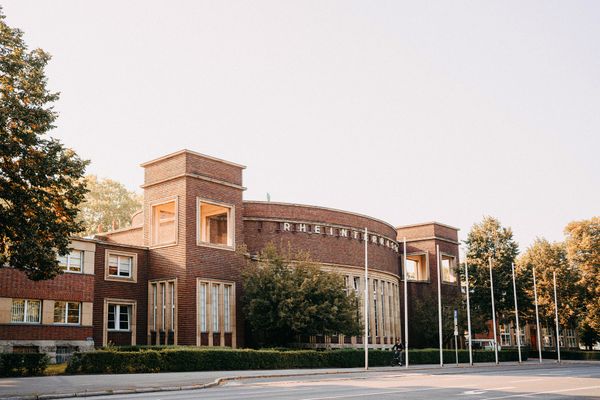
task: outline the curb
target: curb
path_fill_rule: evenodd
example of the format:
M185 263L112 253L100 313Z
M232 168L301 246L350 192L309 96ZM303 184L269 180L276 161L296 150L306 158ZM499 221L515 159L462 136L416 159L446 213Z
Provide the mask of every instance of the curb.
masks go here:
M150 387L131 389L104 390L84 392L58 393L34 395L4 397L0 397L0 400L51 400L67 398L78 398L102 396L135 394L178 391L204 389L218 386L226 382L247 379L256 379L288 377L324 375L332 375L381 372L387 371L387 369L398 372L403 372L429 370L443 371L464 370L483 366L481 365L463 365L447 364L446 367L409 367L408 369L404 367L372 367L379 369L344 371L339 370L328 372L311 372L279 374L265 374L261 375L220 377L211 382L203 384L178 386ZM510 364L507 366L528 370L540 368L540 364L531 365L521 364ZM563 361L560 365L556 362L541 364L546 367L551 366L555 367L566 364L577 365L588 364L584 362L571 363ZM499 367L503 364L483 365L485 367ZM483 372L488 372L475 370L474 373Z

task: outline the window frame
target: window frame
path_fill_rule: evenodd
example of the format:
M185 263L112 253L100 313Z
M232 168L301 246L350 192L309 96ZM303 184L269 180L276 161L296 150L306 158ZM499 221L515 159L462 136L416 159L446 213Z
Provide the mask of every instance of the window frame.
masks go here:
M455 285L459 282L459 278L457 272L457 262L456 264L457 257L451 254L440 252L440 271L442 275L441 278L441 282L447 284ZM448 273L449 277L454 276L454 281L450 280L446 280L444 277L444 260L446 259L450 260Z
M235 205L218 201L197 197L196 200L196 244L199 246L209 247L234 251L235 249ZM202 240L204 227L201 209L202 209L202 204L206 204L226 208L227 210L227 244L212 243L208 241Z
M70 301L54 301L53 320L53 325L61 325L80 326L81 324L82 306L82 302ZM78 304L78 320L76 323L68 321L70 308L69 304ZM60 303L65 303L65 308L63 318L64 316L64 322L59 321L58 323L56 320L56 311L57 305L62 304Z
M64 256L58 256L59 266L64 273L83 274L84 264L85 251L76 249L70 249L69 253ZM80 255L80 261L79 270L71 270L71 254L77 251ZM60 259L64 257L65 260L64 269Z
M132 304L125 304L109 302L107 306L107 332L131 332ZM125 307L127 310L128 319L127 324L127 329L121 329L121 307ZM114 307L114 328L109 328L110 318L110 306Z
M410 282L423 283L427 283L431 282L430 277L431 276L429 264L429 253L424 251L418 252L406 253L406 260L416 261L411 259L411 257L415 258L416 257L420 257L419 265L422 261L424 265L424 271L426 276L423 278L419 278L419 270L418 263L415 273L417 277L414 279L409 278L407 273L407 281ZM406 268L406 264L404 261L405 256L402 258L403 269ZM404 269L400 278L401 282L404 280Z
M179 231L178 226L179 220L179 216L178 211L179 205L178 196L172 196L172 197L161 199L153 202L149 205L150 209L149 240L150 248L159 248L164 247L173 246L178 244ZM155 231L155 217L154 208L161 205L167 204L170 203L174 203L174 227L175 235L174 240L162 243L154 243Z
M138 255L137 253L121 251L120 250L106 249L105 254L104 273L104 277L106 281L126 282L131 283L137 283L137 277ZM114 275L110 274L109 268L110 260L111 256L117 256L117 274L119 273L120 265L120 257L127 257L131 258L130 272L129 276L124 276Z
M43 305L43 301L36 299L27 299L13 298L11 303L10 324L41 324L43 311L42 309ZM15 301L24 301L23 308L23 321L13 321L13 310ZM35 302L39 303L38 312L38 321L28 321L27 318L28 316L29 302Z

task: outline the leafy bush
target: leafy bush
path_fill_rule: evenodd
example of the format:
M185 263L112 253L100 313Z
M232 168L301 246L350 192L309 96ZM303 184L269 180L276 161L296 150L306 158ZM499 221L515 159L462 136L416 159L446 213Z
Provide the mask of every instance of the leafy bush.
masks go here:
M48 366L49 360L48 356L42 353L2 353L0 356L0 376L29 376L42 374Z
M568 360L593 360L600 361L600 351L588 351L566 350L561 350L561 359ZM557 352L553 351L542 351L542 359L557 359ZM537 350L532 350L529 355L530 357L538 359L539 354Z
M76 353L69 362L66 372L73 373L135 373L227 370L272 369L317 368L341 368L360 367L364 365L364 351L360 349L346 349L321 351L313 350L289 350L283 351L270 349L262 350L215 348L167 347L155 349L137 346L117 349L103 350L87 353ZM439 351L435 349L410 350L410 364L439 364ZM391 364L392 352L372 349L369 353L369 366L386 366ZM474 351L474 362L494 362L494 353L488 351ZM499 361L513 361L518 359L517 351L499 351ZM454 350L444 350L444 360L448 363L453 363L455 359ZM459 350L459 362L468 363L468 350ZM523 350L523 360L527 359L528 352Z

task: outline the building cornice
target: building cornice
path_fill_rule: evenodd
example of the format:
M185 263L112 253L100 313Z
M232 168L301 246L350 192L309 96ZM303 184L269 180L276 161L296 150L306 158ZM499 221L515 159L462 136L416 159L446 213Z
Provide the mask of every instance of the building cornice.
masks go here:
M180 150L140 164L141 167L146 167L155 163L177 156L185 153L190 154L211 160L223 163L229 165L244 169L246 168L246 166L218 158L207 155L190 150L186 149Z
M203 175L190 173L184 173L167 178L153 182L141 185L140 187L144 189L155 185L164 183L173 180L186 177L202 180L234 188L242 191L246 190L246 187L229 182L214 178Z
M411 228L415 227L431 225L436 225L444 227L458 231L461 229L456 227L434 221L430 222L418 223L406 225L398 226L395 228L396 230L401 229Z

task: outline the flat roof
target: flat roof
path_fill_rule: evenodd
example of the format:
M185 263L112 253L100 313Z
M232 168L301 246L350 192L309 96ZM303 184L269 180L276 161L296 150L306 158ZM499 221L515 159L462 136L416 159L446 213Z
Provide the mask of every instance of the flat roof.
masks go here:
M394 229L401 229L414 227L430 225L436 225L452 229L458 231L461 229L459 228L445 224L439 222L433 221L430 222L418 223L406 225L398 226Z
M194 155L215 161L220 162L237 167L242 169L246 169L246 166L211 156L207 155L187 149L180 150L140 164L141 167L145 167L154 163L176 156L181 154L186 153Z

